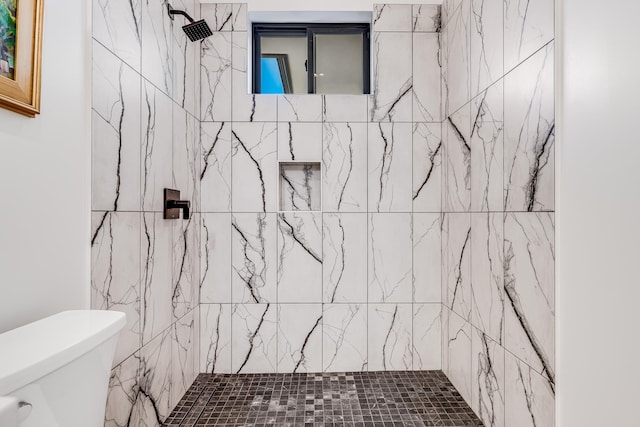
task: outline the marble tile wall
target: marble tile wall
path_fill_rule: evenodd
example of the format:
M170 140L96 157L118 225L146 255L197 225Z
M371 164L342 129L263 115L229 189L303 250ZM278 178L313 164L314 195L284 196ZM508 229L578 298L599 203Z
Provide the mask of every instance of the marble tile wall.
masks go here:
M443 118L442 131L443 180L442 291L443 370L487 426L553 426L555 392L554 325L555 319L554 178L555 125L554 94L554 0L523 2L512 0L445 0L442 9Z
M167 14L167 1L93 0L92 195L92 254L91 303L93 308L123 311L127 314L127 325L118 342L110 383L105 426L160 426L199 372L199 346L200 223L201 150L200 143L200 67L199 44L189 42L182 30L182 18L171 21ZM191 200L194 213L190 221L165 221L162 217L164 187L181 189L183 198ZM199 4L194 0L171 0L172 7L185 10L195 18L199 15ZM215 137L215 129L208 128L202 133L211 132Z
M443 164L439 5L375 5L373 16L374 93L370 95L254 95L249 93L247 8L245 4L201 4L201 16L217 28L213 35L201 44L201 82L200 209L200 368L201 372L242 373L441 369L441 310L442 168ZM300 165L284 171L292 185L282 185L281 165Z

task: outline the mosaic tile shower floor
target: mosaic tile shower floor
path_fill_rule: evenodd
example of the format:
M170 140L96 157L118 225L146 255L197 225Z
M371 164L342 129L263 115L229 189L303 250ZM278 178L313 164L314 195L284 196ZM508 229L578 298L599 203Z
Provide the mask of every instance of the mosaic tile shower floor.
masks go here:
M481 422L441 371L410 371L406 372L371 372L304 374L242 374L236 375L200 374L165 423L165 427L230 426L384 426L483 426Z

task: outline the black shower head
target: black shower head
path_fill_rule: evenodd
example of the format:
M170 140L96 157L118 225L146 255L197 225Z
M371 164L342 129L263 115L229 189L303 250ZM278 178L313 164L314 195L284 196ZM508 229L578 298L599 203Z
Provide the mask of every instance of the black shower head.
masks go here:
M183 26L182 28L191 41L198 41L210 36L213 34L210 28L205 20L194 21L185 11L177 10L172 8L170 4L167 4L168 11L169 17L173 20L176 14L182 15L187 18L190 22L189 24Z
M201 40L208 37L212 35L212 32L205 20L200 20L188 24L182 27L183 30L187 35L191 41L196 41Z

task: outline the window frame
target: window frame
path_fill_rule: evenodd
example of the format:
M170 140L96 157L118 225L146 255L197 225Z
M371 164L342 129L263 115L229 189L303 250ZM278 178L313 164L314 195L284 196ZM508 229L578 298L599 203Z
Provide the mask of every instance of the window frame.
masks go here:
M252 23L252 64L253 68L252 89L252 94L261 94L261 36L291 37L307 37L307 80L308 94L316 94L316 87L314 75L315 69L315 34L361 34L363 38L363 81L362 94L367 95L371 93L371 27L369 23Z

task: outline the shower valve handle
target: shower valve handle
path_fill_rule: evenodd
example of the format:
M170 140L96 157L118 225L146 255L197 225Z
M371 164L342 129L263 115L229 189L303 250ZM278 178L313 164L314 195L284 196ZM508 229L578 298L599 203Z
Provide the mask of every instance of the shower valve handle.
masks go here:
M169 189L164 189L164 219L180 219L180 211L183 211L182 218L187 221L190 217L190 201L180 200L180 191Z

